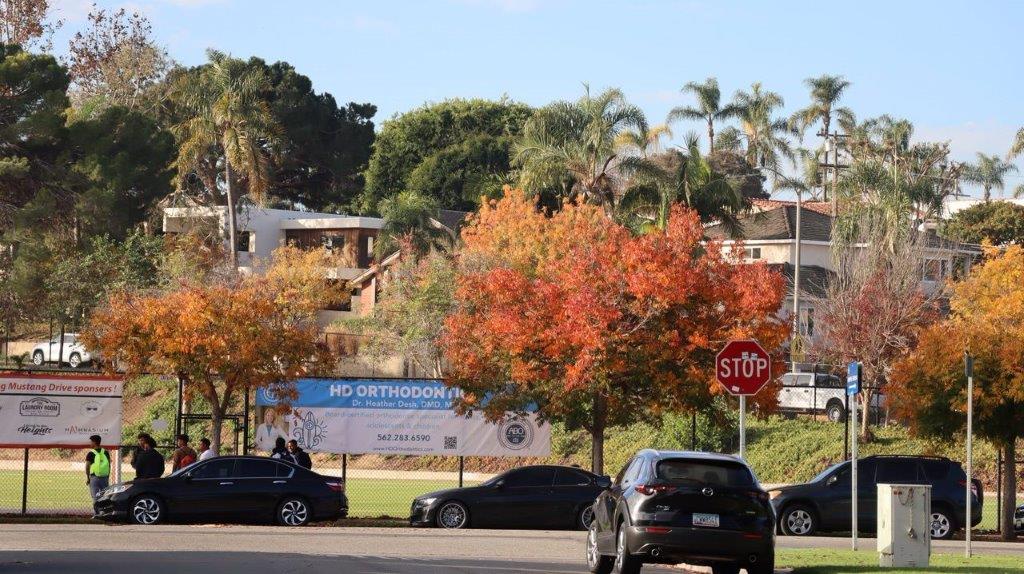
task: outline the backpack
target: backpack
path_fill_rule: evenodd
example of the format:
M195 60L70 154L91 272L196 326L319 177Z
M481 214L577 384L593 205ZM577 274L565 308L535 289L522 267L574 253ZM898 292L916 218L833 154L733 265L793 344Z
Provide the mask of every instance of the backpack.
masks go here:
M100 477L108 477L110 474L110 463L109 456L106 450L102 448L92 450L94 456L92 464L90 468L90 473L95 476Z

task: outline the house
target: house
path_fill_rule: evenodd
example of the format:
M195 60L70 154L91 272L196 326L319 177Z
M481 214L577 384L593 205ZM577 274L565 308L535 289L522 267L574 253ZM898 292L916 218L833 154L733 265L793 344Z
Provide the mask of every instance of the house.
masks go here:
M787 283L787 295L779 312L780 316L792 317L796 252L796 236L797 208L794 202L762 200L755 200L753 212L740 219L738 229L731 229L723 224L710 225L705 231L707 238L721 240L726 248L731 249L736 242L742 243L747 261L762 261L781 272ZM804 202L800 214L799 326L801 335L808 339L815 338L814 319L815 309L827 295L829 285L836 276L836 265L832 255L833 220L830 215L831 205L823 202ZM952 243L937 236L933 230L925 230L922 285L926 289L935 289L952 274L969 271L971 263L980 253L979 246Z

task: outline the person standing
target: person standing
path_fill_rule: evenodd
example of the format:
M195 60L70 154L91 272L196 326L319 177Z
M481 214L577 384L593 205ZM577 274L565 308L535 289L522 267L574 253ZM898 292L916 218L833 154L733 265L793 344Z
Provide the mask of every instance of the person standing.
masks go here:
M165 459L156 449L156 442L148 433L140 433L138 436L138 445L131 463L136 472L136 480L155 478L159 478L164 473L165 467Z
M101 447L101 437L98 435L91 435L90 440L92 447L86 456L85 471L90 494L93 500L97 499L101 491L105 490L109 485L110 467L110 458L109 451Z
M302 467L307 469L311 469L312 463L309 454L299 447L296 440L293 439L287 442L288 455L284 460L289 460Z
M284 438L278 437L276 440L274 449L272 451L270 457L273 458L279 459L292 460L286 447L286 442Z
M185 434L179 434L176 438L177 447L172 455L172 473L180 469L188 466L193 463L198 459L198 455L193 448L189 446L189 437Z
M204 461L213 458L218 455L210 448L211 444L210 440L204 437L200 441L200 446L199 461Z

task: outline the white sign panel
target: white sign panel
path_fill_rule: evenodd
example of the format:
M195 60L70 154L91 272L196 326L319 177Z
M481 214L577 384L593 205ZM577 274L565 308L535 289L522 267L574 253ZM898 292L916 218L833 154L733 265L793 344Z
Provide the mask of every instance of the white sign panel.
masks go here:
M278 412L278 398L264 388L257 395L256 448L271 451L277 438L294 439L307 451L355 454L373 453L384 454L478 456L545 456L550 454L550 425L540 423L535 414L520 418L512 417L498 424L487 422L479 412L470 417L459 416L451 408L460 391L435 380L330 379L302 379L297 382L298 398L291 402L291 412L283 416Z
M104 445L118 446L121 442L123 380L83 375L70 377L14 373L0 373L0 447L88 447L90 435L100 435Z

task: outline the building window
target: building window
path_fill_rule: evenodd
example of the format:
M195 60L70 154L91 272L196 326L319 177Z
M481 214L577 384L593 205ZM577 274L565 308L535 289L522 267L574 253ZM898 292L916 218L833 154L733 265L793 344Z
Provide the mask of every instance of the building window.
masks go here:
M746 259L755 260L760 260L762 256L760 247L748 247L744 249Z
M805 308L800 310L800 330L803 335L809 338L814 336L814 308Z
M344 236L339 234L333 235L324 234L320 238L321 244L323 248L330 252L339 251L343 249L344 245Z
M252 238L253 232L249 231L240 231L236 233L236 251L241 252L250 252L253 243Z
M942 281L948 276L949 268L949 264L948 260L942 259L925 259L923 267L923 278L927 281Z

